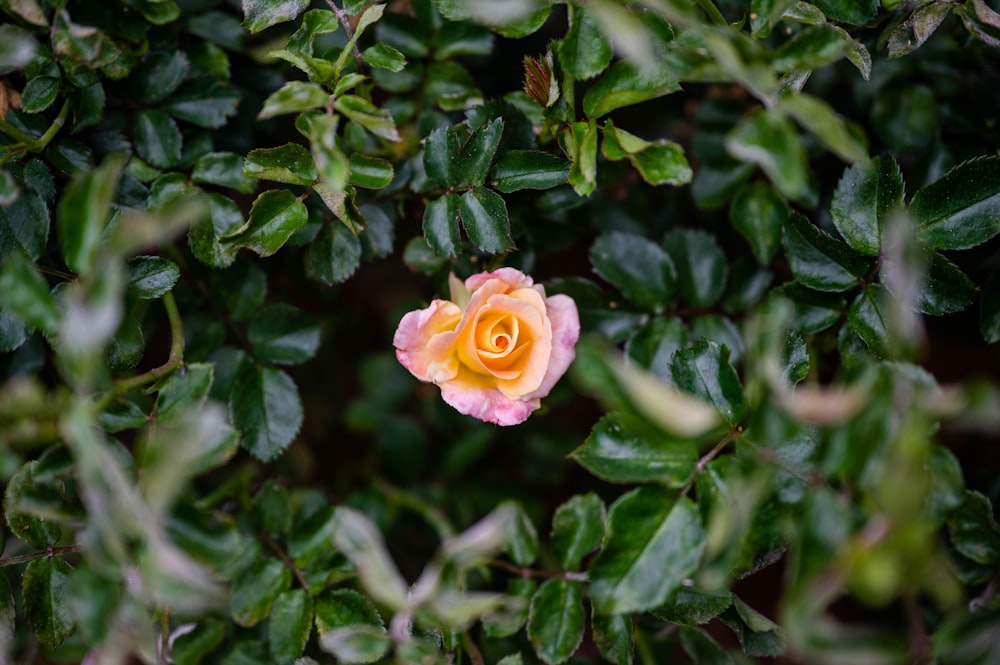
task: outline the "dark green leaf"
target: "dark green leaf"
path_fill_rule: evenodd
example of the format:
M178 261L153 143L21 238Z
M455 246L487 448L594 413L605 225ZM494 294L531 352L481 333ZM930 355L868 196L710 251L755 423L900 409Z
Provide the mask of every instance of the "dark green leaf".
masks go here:
M475 129L461 147L455 158L455 162L453 166L458 177L458 185L482 186L485 181L501 138L504 127L504 122L502 118L497 118L484 125Z
M831 216L838 231L855 251L868 256L878 256L881 246L881 235L888 215L903 204L904 185L898 166L890 154L876 157L868 165L856 164L845 171L839 182L831 204Z
M423 221L423 233L428 245L436 254L449 257L457 256L461 249L461 240L459 227L460 209L459 195L451 193L433 200L425 207Z
M123 163L121 158L109 158L99 167L89 172L78 175L70 183L60 201L58 219L61 249L66 265L77 274L84 275L89 273L94 264L101 242L101 236L108 221L111 206Z
M934 445L931 451L930 463L931 487L929 498L929 511L931 519L936 526L943 524L948 516L965 502L965 485L960 463L954 453L942 446Z
M348 279L360 267L361 255L361 245L357 236L341 225L324 225L316 240L312 243L307 251L305 262L306 272L311 278L328 285L340 283Z
M339 29L339 22L335 14L327 9L314 9L306 12L302 17L301 26L292 34L287 43L286 49L293 52L301 53L308 56L313 55L313 43L316 36L334 33Z
M675 267L668 253L655 243L641 236L616 231L601 235L595 242L590 251L591 264L600 276L617 287L624 296L641 307L660 312L674 302L674 288L677 278Z
M964 556L978 563L995 566L1000 559L1000 529L996 522L990 500L980 492L966 491L963 504L951 514L948 520L948 526L952 544Z
M134 118L133 132L137 151L141 157L151 165L163 169L173 166L181 159L182 138L176 124L170 116L158 109L148 109L137 112Z
M795 213L788 220L784 228L782 239L789 265L798 282L803 285L816 290L840 292L848 290L858 285L869 269L867 261L853 252L848 246L812 224L801 214Z
M6 258L0 272L0 307L10 315L15 316L31 327L40 329L47 334L52 334L57 330L59 323L59 313L44 277L18 252Z
M683 628L680 633L680 642L684 650L697 665L735 665L730 655L705 632L701 630L690 628Z
M668 384L673 384L673 380L669 367L670 360L674 352L688 345L689 336L687 326L681 319L674 317L667 318L655 317L632 335L626 345L626 352L628 356L650 370L661 381Z
M562 565L568 570L578 570L583 557L599 547L605 533L606 511L604 503L596 494L589 493L582 495L576 495L558 507L553 517L551 536L552 550Z
M350 156L350 170L349 183L356 186L372 189L381 189L388 186L394 177L394 170L391 163L385 160L364 155L356 152Z
M503 253L516 248L511 236L510 225L506 205L502 197L485 187L475 187L461 196L459 203L459 209L463 226L471 242L485 252L495 254Z
M12 534L19 539L38 549L43 549L56 545L61 537L61 530L58 524L50 520L46 520L21 507L25 496L33 492L36 485L34 474L39 462L35 461L22 466L9 481L5 489L3 504L5 520Z
M489 637L508 637L519 632L526 622L530 607L530 601L537 587L535 580L515 577L508 581L508 594L519 601L508 606L505 611L500 611L484 616L482 620L484 631Z
M655 616L669 622L689 626L695 626L707 623L718 616L733 604L733 595L726 589L707 591L695 586L681 586L669 595L664 603L651 611Z
M189 416L188 408L196 404L203 403L211 387L214 376L214 370L213 365L205 363L192 363L185 366L184 371L176 372L165 382L160 390L157 402L157 413L159 418L166 420L174 418L183 418Z
M7 639L15 635L16 608L12 589L5 572L0 570L0 633L9 636ZM0 542L0 547L4 544Z
M594 475L611 482L628 483L646 483L657 482L672 487L680 487L692 477L697 459L697 448L693 442L684 440L674 440L636 418L622 413L612 413L605 416L595 425L585 443L571 453L572 457Z
M389 45L385 44L375 44L364 51L362 55L365 62L371 67L376 68L385 69L394 72L401 72L406 66L407 62L405 56L396 49Z
M60 78L51 76L38 76L31 79L24 87L21 93L21 110L26 113L34 114L42 112L54 102L60 90Z
M180 270L174 262L155 256L137 256L129 259L127 264L129 280L129 286L138 297L144 299L153 299L161 297L173 288L180 276Z
M786 95L781 98L780 108L794 118L798 124L810 132L836 154L846 161L864 163L868 162L868 149L863 130L858 126L836 113L830 105L816 97L801 93L792 95Z
M257 526L260 530L274 536L285 535L291 528L294 515L294 508L291 497L287 489L277 481L269 478L260 488L254 496L252 508L252 515Z
M312 185L318 178L311 153L300 144L289 143L275 148L252 150L247 156L243 165L243 175L247 177L270 180L297 185Z
M490 184L503 194L526 189L549 189L566 183L569 167L566 161L552 154L538 151L514 150L505 153L496 161L490 174Z
M534 649L539 658L550 665L557 665L566 661L575 653L583 639L585 624L585 617L582 602L582 587L581 582L555 578L545 581L534 595L531 602L527 626L527 633Z
M494 42L493 34L486 28L470 23L449 21L442 24L438 30L436 37L436 45L434 57L439 60L446 60L460 55L487 56L492 53Z
M901 24L895 27L890 34L887 44L888 57L891 59L903 56L919 48L937 29L955 5L949 2L934 1L920 6Z
M875 16L878 6L878 0L814 0L813 4L821 10L825 16L832 20L858 25L865 23Z
M879 355L885 356L889 353L890 341L885 311L885 299L889 297L884 288L878 285L874 285L858 295L851 305L848 314L848 322L853 330L857 333L872 351Z
M443 187L453 187L458 185L460 176L455 169L455 160L460 148L460 140L454 128L450 127L441 127L431 132L424 141L423 164L428 178Z
M676 80L654 67L643 67L627 60L619 60L586 91L583 102L583 108L589 118L596 119L616 109L641 103L680 90L680 85Z
M268 190L259 195L252 206L249 219L243 226L221 238L223 244L232 250L243 247L247 247L262 257L270 256L280 249L294 232L308 222L308 213L304 204L292 193L286 190Z
M708 307L718 301L725 289L728 272L726 256L715 240L715 236L704 231L693 229L677 229L667 234L663 243L675 267L677 275L677 285L681 295L688 304L694 307Z
M389 141L397 141L401 140L391 113L387 110L378 108L370 102L360 97L353 95L343 95L336 98L334 103L335 109L350 119L355 120L373 134Z
M229 612L235 622L241 626L251 627L268 617L275 601L291 584L291 573L285 565L276 559L261 559L255 562L234 580L229 601Z
M570 128L570 132L563 132L560 136L564 143L563 149L572 162L568 176L569 182L579 196L589 196L596 188L597 151L598 145L598 130L596 124L592 122L573 122Z
M127 370L134 369L140 361L145 349L145 342L141 326L136 318L130 314L126 314L119 325L117 330L107 345L105 355L110 367L116 370Z
M48 207L40 193L31 187L22 187L14 200L0 206L0 263L13 252L21 251L33 261L38 259L44 251L49 235L50 224Z
M779 245L783 227L790 213L790 209L786 201L769 183L758 180L741 187L733 199L729 212L731 224L749 243L754 256L759 264L765 265L769 264Z
M991 344L1000 341L1000 271L994 271L986 281L982 288L980 307L980 330L985 340Z
M245 19L243 25L250 33L254 34L276 24L293 20L309 6L309 0L242 0L242 6Z
M191 175L193 182L207 183L233 189L245 194L253 193L257 185L243 173L244 159L235 153L227 152L211 152L200 157L196 163ZM260 177L255 174L253 177Z
M645 486L636 489L620 497L610 508L608 534L603 548L589 569L590 593L596 611L607 614L643 611L658 606L697 569L704 546L704 533L698 511L690 500L660 488Z
M24 571L21 583L25 618L38 640L45 645L56 647L75 630L73 619L66 602L67 590L72 569L61 557L44 557L30 562Z
M115 432L142 427L149 420L149 416L135 403L127 400L118 400L98 416L99 423L107 432Z
M339 628L335 628L321 635L319 642L320 648L336 657L339 662L351 664L373 663L381 659L388 651L392 645L393 640L386 632L384 628L378 628L362 624L356 624ZM423 654L407 660L411 662L423 662ZM402 660L405 656L400 652L399 656Z
M634 652L633 626L632 617L623 614L603 615L593 612L591 619L591 624L594 641L603 657L607 660L617 665L632 665Z
M317 632L322 635L334 629L355 625L366 625L384 630L383 622L376 608L366 597L355 591L341 588L326 592L316 598L315 605L315 621Z
M221 644L226 632L226 624L219 620L207 619L200 622L190 631L176 637L171 643L170 654L171 658L176 665L197 665L205 655L209 654Z
M308 640L312 625L313 602L305 588L282 592L274 601L269 618L268 633L271 654L275 663L290 663L301 655Z
M310 316L298 308L282 303L278 303L261 308L248 320L247 338L253 353L258 359L275 364L300 364L314 356L319 346L320 338L319 324Z
M187 121L200 127L211 129L220 127L226 123L227 118L235 114L241 96L232 88L212 76L201 76L185 82L166 102L162 108L176 118Z
M940 254L932 251L929 255L925 275L914 305L922 313L938 316L961 311L974 300L977 290L975 284L954 264Z
M311 82L291 81L286 83L283 87L270 95L264 102L261 110L258 114L258 119L265 119L288 113L296 113L327 106L330 101L330 94L319 85Z
M671 360L671 372L677 386L684 391L710 402L731 425L736 425L742 418L747 405L738 376L729 361L729 350L714 341L702 339L689 349L682 349L676 352Z
M785 42L775 51L772 66L779 71L809 71L820 68L835 62L847 54L850 46L849 34L825 22L820 24L809 26L796 33L793 37Z
M604 36L593 12L587 11L582 7L572 6L570 10L569 29L563 39L559 42L558 51L560 64L575 78L579 80L590 79L604 71L611 62L614 54L612 47Z
M808 186L807 180L808 168L806 151L795 128L787 118L775 109L757 109L746 116L726 135L725 145L730 154L742 161L758 164L779 190L788 198L799 199L806 195Z
M245 359L237 373L229 403L229 410L233 425L242 433L242 445L260 460L267 461L273 459L282 453L296 436L302 423L303 411L297 387L290 377L278 369L262 366L249 359Z
M947 172L944 176L916 192L910 206L910 211L919 228L918 233L922 240L937 249L965 249L985 242L1000 232L1000 157L981 157L963 163Z
M772 291L772 295L787 298L794 306L794 311L791 327L802 334L811 334L822 331L835 323L844 313L847 303L843 296L833 293L814 291L792 282Z
M153 51L147 54L137 63L131 78L136 101L142 104L155 104L169 97L180 85L188 74L190 66L187 56L182 52Z
M750 657L773 657L782 655L785 651L786 646L784 633L781 628L738 598L734 597L732 607L722 614L722 620L736 633L744 652Z

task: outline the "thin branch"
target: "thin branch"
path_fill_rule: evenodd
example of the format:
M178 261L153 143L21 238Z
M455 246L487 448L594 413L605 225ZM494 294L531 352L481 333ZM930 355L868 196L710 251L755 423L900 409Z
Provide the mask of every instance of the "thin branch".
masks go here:
M70 553L76 553L82 551L82 545L75 544L70 546L49 548L29 554L0 559L0 567L12 566L30 562L38 558L59 556Z
M270 548L293 574L303 589L309 592L309 584L304 574L296 565L286 552L281 548L275 540L265 533L262 532L257 534L258 538Z
M556 578L565 579L571 581L587 582L588 578L587 574L583 572L565 571L553 571L541 570L518 566L514 565L502 560L494 560L488 562L489 565L502 569L515 574L523 578L538 578L543 579Z
M469 634L466 631L463 635L463 645L470 658L472 665L485 665L485 662L481 653Z
M697 3L701 8L716 25L724 26L728 24L724 16L711 0L697 0Z
M327 4L336 16L344 29L349 42L353 42L353 53L356 64L359 70L362 69L364 62L360 51L354 38L353 28L351 26L349 17L346 11L339 7L331 0L325 0Z
M16 128L4 118L0 118L0 131L14 139L26 150L30 152L40 152L45 149L64 125L68 117L69 109L69 99L67 98L64 102L57 116L52 123L40 137L35 139ZM16 150L18 146L7 146L12 151Z

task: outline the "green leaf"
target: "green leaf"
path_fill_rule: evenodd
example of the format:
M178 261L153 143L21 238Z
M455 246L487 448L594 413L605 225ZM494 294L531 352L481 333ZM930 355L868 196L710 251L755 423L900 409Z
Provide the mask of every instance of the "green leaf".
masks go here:
M224 125L229 117L235 114L241 96L234 89L211 76L202 76L186 81L161 107L174 117L208 129L218 128Z
M552 521L551 542L553 552L566 570L578 570L583 557L599 547L605 533L606 511L604 503L594 492L582 495L576 495L562 504L557 508Z
M519 38L532 34L544 25L553 8L548 2L528 3L515 8L514 12L504 11L494 13L482 11L477 5L466 0L435 0L435 6L445 18L451 21L474 21L482 23L504 37Z
M16 607L12 588L6 574L0 570L0 634L7 635L9 640L15 633ZM6 543L0 541L0 548Z
M182 138L176 124L170 116L158 109L148 109L140 111L135 114L133 131L136 148L140 156L152 166L165 169L175 165L181 158Z
M463 55L470 56L488 56L493 52L494 38L491 31L480 26L464 22L448 22L441 24L436 36L436 45L434 56L436 60L445 60Z
M459 227L460 209L460 203L458 194L447 194L439 198L433 200L425 207L423 221L423 233L428 245L436 254L449 257L457 256L461 249L461 240Z
M856 287L869 270L867 261L853 252L848 246L812 224L801 214L795 213L788 220L784 228L782 240L789 266L797 281L803 285L816 290L840 292Z
M254 356L263 361L276 364L301 364L315 355L320 343L320 329L318 323L310 316L298 308L282 303L278 303L261 308L249 319L246 335Z
M49 107L56 99L60 90L61 78L50 76L37 76L28 81L21 92L21 110L26 113L33 114L40 113Z
M10 14L18 16L25 21L31 24L42 27L48 27L49 24L43 11L36 0L1 0L0 7Z
M292 526L295 508L288 490L278 480L268 479L254 495L251 513L255 523L260 530L273 536L279 536L287 534Z
M670 184L675 186L691 182L692 172L680 144L665 139L649 142L618 128L609 120L604 127L604 139L602 151L606 158L613 160L629 159L645 181L652 185Z
M692 307L709 307L718 301L725 289L728 273L726 256L715 240L715 236L705 231L693 229L675 229L666 235L663 243L675 267L677 275L677 286L683 299Z
M684 650L697 665L735 665L732 657L705 632L699 629L685 628L680 631L680 642Z
M593 13L577 6L571 6L569 17L569 29L558 45L558 53L560 64L576 79L585 80L595 77L606 69L610 64L614 54L612 47L604 36Z
M808 168L806 151L798 134L789 120L776 109L757 109L743 118L725 137L725 147L733 157L742 161L757 164L787 198L800 199L806 195L808 187L807 177Z
M394 176L394 170L392 164L388 161L359 153L351 154L349 162L350 168L349 184L370 189L381 189L387 187L391 182Z
M39 192L29 186L20 188L15 199L0 206L0 263L9 255L16 252L22 252L32 261L37 260L43 253L48 240L50 227L49 209Z
M288 589L291 583L291 572L283 563L275 559L264 558L256 561L233 581L229 603L229 613L237 624L244 627L252 627L270 615L275 600Z
M905 21L894 28L890 34L886 45L889 59L901 57L910 53L923 45L926 41L937 29L955 6L949 2L934 1L919 6Z
M729 211L730 223L749 243L754 257L760 265L768 265L776 252L780 242L783 227L791 212L786 200L767 182L758 180L740 187L733 199Z
M606 614L646 611L659 605L697 569L704 546L704 533L697 509L690 500L660 488L644 486L623 495L612 506L609 512L608 534L603 548L590 566L590 593L596 612Z
M0 26L0 72L6 73L20 69L29 63L35 56L38 49L38 43L28 31L14 25L6 24Z
M369 597L393 611L398 611L407 605L406 584L391 558L381 534L371 520L362 513L354 509L342 506L336 509L334 522L333 539L334 546L354 564L360 581Z
M847 306L845 298L837 293L822 292L811 290L793 282L772 291L773 296L786 298L794 305L794 312L790 327L803 334L811 334L820 332L832 325L842 316Z
M958 267L943 256L935 252L930 252L925 274L915 301L914 305L920 312L935 316L940 316L961 311L975 299L977 289L975 285Z
M383 622L376 608L365 596L351 589L340 588L328 591L317 597L315 603L315 623L318 634L322 635L335 629L356 625L365 625L384 630Z
M87 275L93 267L101 244L101 236L107 224L111 206L123 164L121 157L113 157L106 160L101 166L73 178L59 202L58 224L62 254L66 265L77 274Z
M591 619L593 639L603 657L607 660L617 665L629 665L633 662L634 650L633 625L632 618L625 614L603 615L593 612Z
M305 588L282 592L274 601L269 618L268 627L268 635L271 655L275 663L290 663L301 655L306 645L311 631L313 614L313 602Z
M564 160L552 154L538 151L518 150L511 150L500 156L496 161L490 174L490 184L501 193L508 193L528 189L549 189L566 183L570 165Z
M918 226L918 236L925 242L935 249L966 249L980 244L1000 233L1000 157L980 157L965 162L948 171L943 177L917 191L911 201L910 212Z
M407 63L406 57L399 51L390 45L378 43L366 49L362 54L363 60L370 66L374 68L385 69L394 72L400 72L406 67Z
M846 162L868 163L868 148L862 129L833 111L829 104L815 97L802 93L793 95L783 95L778 106Z
M798 71L811 71L833 63L845 56L850 47L850 37L846 32L824 22L819 24L806 27L785 42L775 51L772 66L780 72Z
M538 537L534 524L525 512L523 506L516 500L507 500L498 505L497 510L509 511L512 517L508 526L508 532L505 539L506 550L514 563L521 566L530 566L538 557Z
M678 80L666 75L663 71L653 67L645 67L626 60L619 60L587 90L583 100L583 108L588 118L595 119L622 107L634 105L681 90Z
M256 185L243 171L244 159L235 153L227 152L210 152L200 157L197 161L191 175L193 181L196 182L212 184L233 189L245 194L250 194L255 191Z
M539 658L550 665L557 665L566 661L575 653L583 639L585 623L585 617L582 602L583 587L580 582L554 578L545 581L534 595L531 602L527 626L527 633L534 649Z
M190 416L189 408L196 404L203 403L207 396L212 384L214 376L214 366L206 363L193 363L185 366L184 372L176 372L169 377L160 390L157 400L157 413L159 418L169 421L174 418L184 418Z
M612 413L605 416L594 426L590 435L583 444L571 453L572 457L594 475L604 480L621 483L661 483L670 487L680 487L692 477L697 459L697 449L694 443L688 440L672 439L653 429L637 418L621 413Z
M592 122L574 122L570 127L570 132L564 132L560 134L560 138L564 143L563 148L565 153L572 163L567 179L579 196L589 196L596 188L596 179L598 130L596 124Z
M335 33L339 28L339 22L335 14L327 9L313 9L303 13L301 25L291 36L286 45L287 50L309 56L313 56L313 44L316 37L320 35Z
M242 0L242 5L244 16L243 26L253 35L273 25L293 20L310 6L309 0Z
M6 258L0 271L0 307L10 315L16 316L29 326L39 329L49 335L55 333L59 325L59 313L44 277L18 252Z
M981 493L974 491L966 491L962 505L953 512L947 521L952 544L964 556L980 564L995 566L1000 559L1000 530L994 518L993 508L989 499Z
M307 116L307 135L309 139L314 163L324 190L334 195L340 195L345 191L350 173L350 162L338 145L337 140L337 130L340 118L332 114L315 114Z
M71 21L69 13L62 9L56 12L51 30L51 38L55 54L66 60L68 64L75 64L91 68L103 67L111 64L121 56L121 51L102 31L90 26L75 24Z
M729 361L729 350L710 340L701 339L690 348L678 350L671 359L671 372L675 382L679 388L712 404L730 425L736 425L741 421L747 405L739 378Z
M249 152L243 164L243 173L245 177L276 181L296 185L304 185L311 186L318 178L312 156L308 150L300 144L289 143L282 146L266 149L256 149Z
M352 625L328 631L320 637L319 644L321 649L335 656L339 662L351 664L360 664L373 663L382 659L392 646L394 640L382 629L365 625Z
M519 632L527 620L531 600L537 588L536 580L514 577L509 580L507 594L517 601L508 605L505 611L500 611L485 615L482 619L483 629L487 636L497 638L511 636Z
M857 164L844 171L834 194L830 211L833 222L840 234L855 251L868 256L876 256L880 253L882 232L889 214L903 205L904 183L897 164L889 153L876 158L868 164Z
M814 0L813 4L821 10L825 16L832 20L857 25L865 23L875 16L878 6L878 0Z
M185 53L181 52L154 51L147 54L136 64L131 77L133 91L135 95L135 100L144 105L155 104L162 101L171 95L180 85L187 76L190 69L190 63Z
M651 611L655 616L669 622L689 626L695 626L707 623L715 618L732 605L733 599L732 593L725 589L708 591L695 586L681 586L671 593L662 605Z
M986 342L992 344L1000 341L1000 271L994 271L983 285L980 303L980 315L979 320L980 330Z
M679 318L654 317L632 334L626 345L626 355L645 367L662 382L673 385L673 380L669 368L670 359L674 352L688 345L689 338L687 325Z
M295 113L328 106L330 101L330 94L319 85L311 82L297 81L289 81L281 88L270 95L265 100L257 118L265 119L288 113Z
M848 323L872 351L881 356L889 355L890 339L886 317L884 301L889 295L884 288L878 285L873 285L858 295L851 305L848 314Z
M306 271L309 277L327 285L337 284L347 280L360 267L361 257L361 244L357 236L342 225L327 224L321 229L317 238L310 246L306 253L305 262Z
M178 636L172 640L170 651L171 658L176 665L197 665L203 657L216 649L223 641L226 631L226 625L223 621L214 619L206 619L201 621L190 631Z
M238 229L222 237L222 244L231 250L246 247L263 257L270 256L280 249L294 232L308 222L308 213L304 204L292 193L286 190L269 190L260 194L254 202L247 222Z
M781 628L773 622L746 604L738 598L734 596L732 607L725 611L721 618L737 635L744 653L752 657L773 657L782 655L786 648L785 636Z
M676 270L668 253L657 244L639 235L615 231L603 234L596 240L590 251L591 264L600 276L617 287L626 298L643 308L661 311L674 303L674 287L677 280Z
M37 484L34 475L39 463L34 461L23 465L9 481L5 489L3 504L5 520L12 534L19 539L38 549L56 546L61 536L61 528L53 521L44 519L22 508L25 498L33 492Z
M504 127L504 122L502 118L497 118L475 129L461 147L455 157L455 162L453 166L458 177L458 185L465 185L482 186L485 181L501 138Z
M511 233L507 209L503 198L491 190L484 187L475 187L462 195L459 201L459 209L463 226L471 242L485 252L493 254L503 253L516 248Z
M243 446L262 462L272 460L282 453L297 435L302 422L303 410L297 387L290 377L278 369L262 366L248 358L241 365L236 376L229 402L229 410L232 423L241 433Z
M334 105L335 109L347 117L357 122L374 135L390 141L396 142L401 140L391 113L387 110L381 109L363 98L353 95L343 95L336 98Z
M424 141L423 164L427 177L440 186L447 187L453 187L458 185L460 176L455 169L455 159L460 148L460 138L453 127L440 127L431 132Z
M180 276L180 269L174 262L155 256L137 256L129 259L127 265L129 281L129 287L140 299L153 299L161 297L173 288Z
M72 615L66 602L67 591L72 568L61 557L43 557L30 562L25 569L21 580L24 615L34 634L40 642L51 647L56 647L75 631Z

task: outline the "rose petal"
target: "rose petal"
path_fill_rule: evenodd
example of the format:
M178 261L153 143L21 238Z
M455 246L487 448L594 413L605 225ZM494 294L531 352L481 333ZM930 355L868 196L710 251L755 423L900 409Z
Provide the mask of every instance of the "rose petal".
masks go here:
M465 286L469 291L474 291L491 279L498 279L502 281L512 289L527 288L533 284L533 279L515 268L504 267L492 272L483 272L469 277L465 282Z
M442 398L460 413L474 417L483 421L503 426L515 425L524 422L540 404L538 400L523 400L509 397L496 388L489 385L489 378L477 375L463 368L455 379L441 384Z
M426 309L411 311L402 318L393 338L393 344L397 350L397 360L417 378L423 381L443 381L457 374L457 358L450 358L453 344L453 335L448 335L455 327L462 315L461 310L453 303L441 300L434 300Z
M545 397L568 369L575 357L575 348L580 332L579 314L575 303L568 295L555 295L546 299L548 317L551 323L552 335L551 355L545 375L537 389L524 397L528 399L539 399Z

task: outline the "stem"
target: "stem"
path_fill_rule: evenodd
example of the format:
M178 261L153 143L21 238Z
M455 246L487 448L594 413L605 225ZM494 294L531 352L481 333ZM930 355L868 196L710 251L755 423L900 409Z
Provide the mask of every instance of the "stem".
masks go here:
M469 635L467 631L463 635L463 645L470 658L472 665L485 665L485 662L481 653L478 648Z
M701 8L716 25L724 26L728 24L725 18L720 11L711 0L697 0L697 3Z
M922 665L930 661L930 645L920 608L914 593L912 591L907 593L903 599L908 628L908 635L910 646L911 663L915 665Z
M680 492L680 496L685 496L693 486L698 475L704 470L705 466L720 453L731 443L739 437L740 433L738 430L732 430L724 437L709 451L699 459L693 472L690 478Z
M634 632L634 638L637 651L640 659L644 665L657 665L657 661L652 651L645 633L637 628Z
M0 130L23 145L24 149L30 152L41 152L52 140L65 123L68 117L69 107L68 97L64 102L57 116L52 123L40 137L35 139L16 128L4 118L0 118Z
M284 564L293 574L303 589L309 592L309 584L303 572L296 566L294 562L284 550L279 546L277 542L266 533L259 533L258 538L268 546L281 560Z
M336 6L333 0L325 0L327 4L336 16L344 29L349 42L353 42L353 54L359 71L363 66L364 62L360 51L354 38L354 33L347 14L342 8Z
M396 487L384 480L378 479L375 483L377 488L391 501L422 516L435 530L442 541L447 540L455 535L455 531L441 511L422 498L412 493Z
M583 572L565 571L549 571L517 566L502 560L490 560L488 564L515 574L523 578L539 578L543 579L554 578L559 578L571 581L587 582L588 578L587 574Z
M45 557L52 557L70 553L74 553L82 551L82 546L77 544L70 546L51 548L29 554L0 559L0 567L3 567L27 563L33 560Z

